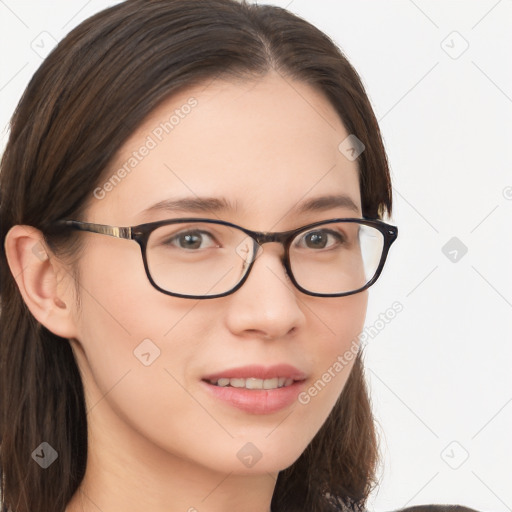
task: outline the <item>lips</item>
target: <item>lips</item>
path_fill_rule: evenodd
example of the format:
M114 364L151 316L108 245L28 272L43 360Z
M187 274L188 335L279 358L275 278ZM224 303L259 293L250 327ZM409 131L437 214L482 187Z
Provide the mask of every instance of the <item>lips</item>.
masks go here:
M210 382L217 382L221 379L262 379L260 380L278 379L283 378L287 380L290 379L294 381L301 381L307 378L307 374L293 366L288 364L280 364L267 367L260 365L251 365L229 369L208 375L202 378L202 380Z
M289 407L296 403L298 394L302 391L306 384L307 374L290 364L279 364L271 366L252 365L228 369L220 372L210 374L202 378L202 385L205 392L211 397L239 410L252 414L271 414Z

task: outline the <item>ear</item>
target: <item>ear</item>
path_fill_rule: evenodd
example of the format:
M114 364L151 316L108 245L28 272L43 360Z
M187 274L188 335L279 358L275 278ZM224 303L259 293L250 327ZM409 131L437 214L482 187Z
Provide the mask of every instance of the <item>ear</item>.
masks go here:
M26 225L14 225L7 234L5 241L5 250L8 263L24 301L36 320L56 335L66 338L77 338L77 330L71 307L75 302L72 294L73 286L68 286L72 281L72 277L62 264L46 246L42 232L33 227Z

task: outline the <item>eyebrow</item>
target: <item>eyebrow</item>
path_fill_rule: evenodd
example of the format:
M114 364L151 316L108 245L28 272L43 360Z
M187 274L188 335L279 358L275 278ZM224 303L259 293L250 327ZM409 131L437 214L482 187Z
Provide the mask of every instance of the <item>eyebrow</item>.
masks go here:
M231 212L235 213L240 211L237 202L231 202L225 198L209 197L188 197L177 199L169 199L163 200L143 210L140 214L145 216L158 211L186 213L207 213L214 214L227 212ZM293 208L290 213L297 214L326 211L336 208L345 208L359 214L359 209L354 200L347 195L342 194L340 195L333 195L321 196L313 198L298 204Z
M353 211L359 214L359 208L351 197L342 193L341 195L330 195L313 198L299 204L293 211L298 214L310 212L325 211L336 208L345 208Z

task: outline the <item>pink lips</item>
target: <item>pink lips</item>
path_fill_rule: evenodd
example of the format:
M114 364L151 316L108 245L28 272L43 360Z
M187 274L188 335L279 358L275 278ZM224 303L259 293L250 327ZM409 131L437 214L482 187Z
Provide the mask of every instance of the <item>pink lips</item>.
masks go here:
M302 372L295 367L288 364L281 364L268 367L257 365L252 365L230 369L203 377L203 380L217 380L221 378L248 378L269 379L277 377L282 377L291 378L294 380L303 380L308 376L303 372Z
M298 395L304 387L307 375L293 366L286 364L281 364L268 367L253 365L231 369L206 376L202 380L202 384L210 395L232 406L251 414L271 414L291 405L296 401ZM275 389L249 389L232 387L228 386L224 387L215 385L207 381L215 381L221 378L250 378L269 379L279 377L284 377L295 380L291 385Z

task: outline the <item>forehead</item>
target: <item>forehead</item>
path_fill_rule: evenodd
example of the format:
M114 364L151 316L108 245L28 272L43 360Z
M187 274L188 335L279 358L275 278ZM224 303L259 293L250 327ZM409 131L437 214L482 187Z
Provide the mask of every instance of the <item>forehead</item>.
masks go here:
M258 80L236 81L215 80L183 90L162 102L134 132L119 151L100 184L106 192L101 200L93 201L90 211L96 221L126 225L173 217L163 211L141 213L155 203L182 198L225 198L237 207L236 220L240 222L271 223L290 215L302 201L329 194L345 194L361 209L357 162L347 159L339 149L340 143L349 135L336 112L322 93L306 84L272 73Z

